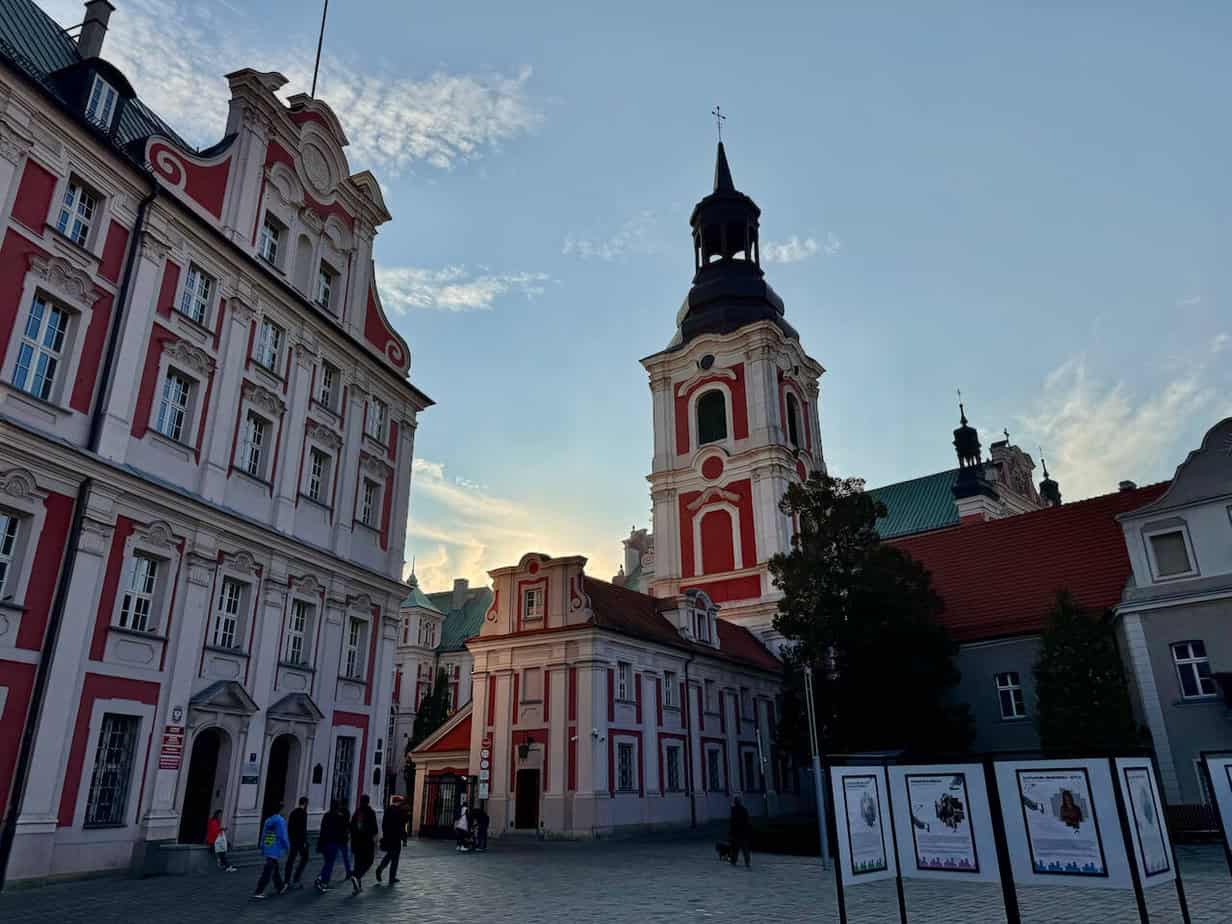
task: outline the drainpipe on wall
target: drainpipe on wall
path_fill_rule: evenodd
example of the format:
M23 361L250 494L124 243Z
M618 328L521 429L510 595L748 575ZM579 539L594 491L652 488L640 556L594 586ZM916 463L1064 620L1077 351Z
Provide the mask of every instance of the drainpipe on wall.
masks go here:
M690 716L690 689L688 668L695 656L691 655L684 663L684 695L682 703L682 714L685 722L686 738L686 757L690 791L689 795L690 801L691 828L697 828L697 814L695 796L697 787L693 763L693 728Z

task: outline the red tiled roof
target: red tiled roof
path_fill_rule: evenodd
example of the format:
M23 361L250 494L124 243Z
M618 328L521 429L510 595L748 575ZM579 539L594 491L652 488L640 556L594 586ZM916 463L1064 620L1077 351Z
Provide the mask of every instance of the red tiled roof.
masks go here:
M589 596L596 626L651 641L686 649L701 655L737 662L766 671L781 672L782 664L748 630L719 618L718 623L719 649L686 641L661 612L667 601L590 577L584 577L584 591Z
M468 713L462 720L435 743L418 753L431 753L469 750L471 740L472 714Z
M1058 590L1068 590L1079 605L1100 612L1117 604L1132 570L1117 515L1141 507L1161 495L1169 485L1165 482L1011 517L894 539L890 543L910 554L932 573L933 585L946 604L941 619L958 642L1039 632L1047 622Z

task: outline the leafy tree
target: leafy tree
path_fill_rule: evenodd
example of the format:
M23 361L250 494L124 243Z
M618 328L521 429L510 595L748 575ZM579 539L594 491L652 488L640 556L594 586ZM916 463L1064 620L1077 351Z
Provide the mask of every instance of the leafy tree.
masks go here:
M1077 605L1068 591L1059 591L1049 625L1042 636L1042 649L1035 670L1041 748L1046 752L1113 752L1142 747L1148 743L1144 732L1134 720L1125 676L1111 624Z
M783 593L774 627L796 645L792 657L799 666L813 665L820 732L827 752L894 749L921 755L964 751L971 742L972 726L968 707L946 704L946 693L960 678L952 660L957 648L937 619L944 605L933 589L929 573L901 549L881 543L875 525L885 506L864 492L862 479L840 479L819 474L806 483L790 486L779 507L798 524L790 553L774 556L769 565L775 584ZM807 749L807 724L795 723L804 730Z
M417 711L407 749L408 753L435 732L449 718L450 694L447 675L443 668L438 670L434 684Z

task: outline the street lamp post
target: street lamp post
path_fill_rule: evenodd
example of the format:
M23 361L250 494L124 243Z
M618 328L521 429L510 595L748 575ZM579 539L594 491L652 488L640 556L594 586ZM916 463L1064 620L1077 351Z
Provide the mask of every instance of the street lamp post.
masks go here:
M818 822L821 860L823 868L829 868L830 862L826 829L826 804L822 781L819 738L817 730L812 665L804 665L804 682L808 724L812 757L812 766Z

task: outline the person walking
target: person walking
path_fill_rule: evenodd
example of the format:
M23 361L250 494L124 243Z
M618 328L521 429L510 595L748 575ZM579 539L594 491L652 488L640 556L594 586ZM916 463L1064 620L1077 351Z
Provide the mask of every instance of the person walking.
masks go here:
M470 835L469 812L467 807L464 804L454 826L456 838L456 851L461 852L468 852L470 848L467 845L467 841Z
M283 854L289 850L290 846L286 821L282 814L283 804L279 803L275 811L263 822L260 840L260 848L265 862L252 898L258 900L265 899L265 890L272 876L276 894L284 894L289 890L290 882L284 883L280 868Z
M225 827L222 822L222 809L217 809L208 820L205 843L213 850L219 868L225 872L235 872L236 868L228 862L227 856L228 844Z
M729 838L731 844L730 861L732 865L736 865L738 852L742 852L746 868L751 868L750 857L752 833L751 821L748 811L743 805L740 798L735 797L730 815Z
M323 816L319 834L318 849L324 857L322 869L314 884L318 891L323 893L331 890L329 884L336 859L341 856L348 881L354 879L349 844L349 818L346 802L342 800L334 800L329 811ZM358 888L353 889L358 894Z
M474 809L471 816L474 824L475 832L474 844L476 851L487 851L488 831L490 819L485 809L481 804Z
M372 866L375 859L376 840L380 830L375 813L370 804L370 797L366 793L360 797L360 804L351 819L351 841L355 862L352 882L356 895L362 888L362 878Z
M301 878L309 859L307 824L308 818L307 808L309 801L307 797L301 797L287 819L288 834L290 845L286 861L285 881L293 888L302 888Z
M377 881L381 883L383 871L388 867L390 872L389 885L398 883L397 873L401 850L404 845L406 822L406 815L401 795L393 795L389 806L386 810L381 822L381 847L385 852L375 874Z

